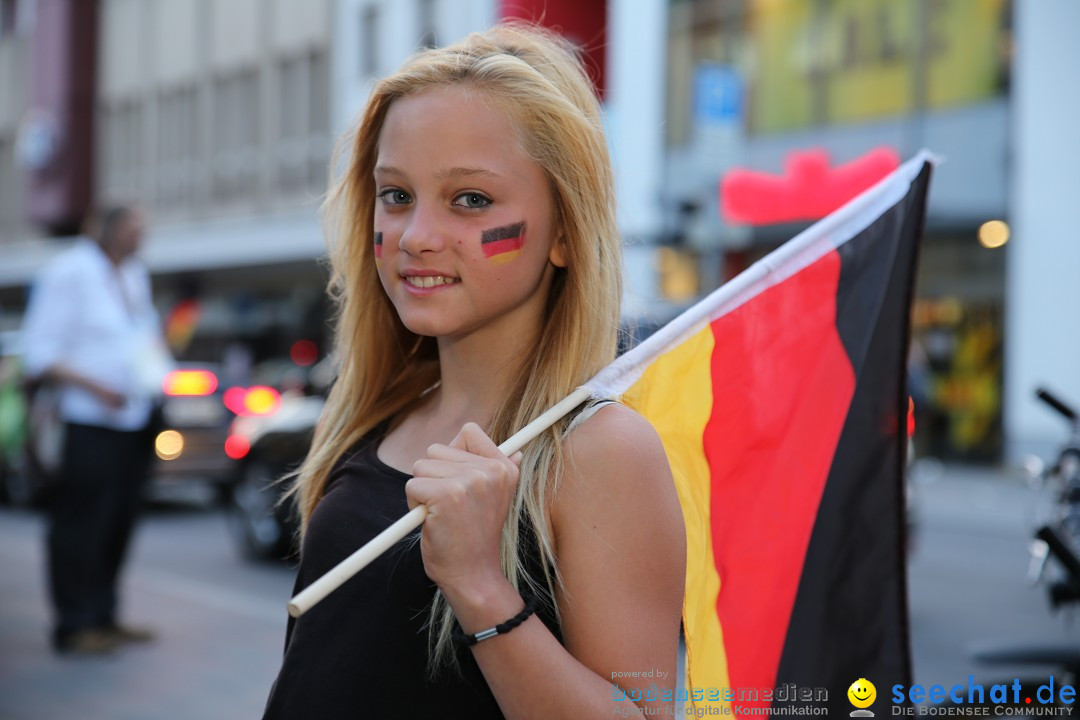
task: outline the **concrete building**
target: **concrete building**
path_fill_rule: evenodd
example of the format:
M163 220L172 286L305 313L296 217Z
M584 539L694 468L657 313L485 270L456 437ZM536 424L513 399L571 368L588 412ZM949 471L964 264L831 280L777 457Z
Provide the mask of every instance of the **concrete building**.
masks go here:
M12 247L41 234L32 227L24 217L26 182L16 156L16 147L20 123L29 105L29 84L28 69L30 65L32 15L33 3L28 0L3 0L0 4L0 251L5 259L1 266L7 266L15 252ZM0 314L0 323L10 324L13 320Z
M0 163L0 173L23 183L20 212L5 210L0 223L4 261L0 266L0 305L9 309L6 324L19 309L26 284L45 261L68 244L77 226L65 218L72 208L35 208L24 188L49 189L53 179L46 161L26 158L34 136L56 116L63 134L88 141L58 142L61 152L72 146L91 147L93 160L81 182L93 192L73 199L84 213L91 196L98 202L135 201L149 209L154 223L142 254L155 277L156 294L163 311L185 296L198 295L204 302L203 321L210 336L238 326L255 337L272 325L300 325L294 306L318 304L324 282L315 260L325 248L314 210L325 187L332 140L329 88L331 0L298 3L287 0L18 0L14 25L29 29L4 40L0 50L18 61L0 65L29 86L29 90L12 81L0 88L0 105L16 116L15 146L24 151L18 163ZM49 59L63 55L66 40L75 36L91 47L81 61L96 70L90 78L49 69ZM68 121L64 107L90 87L90 112ZM9 142L0 141L0 161L10 156ZM41 238L42 228L59 237ZM33 59L25 47L33 39Z
M238 335L261 355L279 353L288 338L313 331L326 342L324 240L318 216L335 140L349 132L374 82L422 46L450 43L505 16L542 17L581 37L603 61L605 45L596 39L606 23L606 3L560 3L498 3L492 0L125 0L5 0L0 57L11 57L0 77L0 181L6 189L0 223L4 260L0 267L0 325L16 327L31 276L79 230L72 218L91 202L137 201L149 209L154 220L142 254L155 278L155 293L163 313L186 297L198 297L202 310L194 355L209 360ZM25 188L56 185L54 171L72 164L64 154L37 160L41 168L14 161L15 147L28 136L50 136L54 116L70 141L53 145L87 150L78 185L81 195L62 188L63 208L34 209ZM73 36L84 38L85 50L77 62L65 48ZM82 116L69 111L75 96L91 99ZM97 68L89 77L75 76L73 68Z

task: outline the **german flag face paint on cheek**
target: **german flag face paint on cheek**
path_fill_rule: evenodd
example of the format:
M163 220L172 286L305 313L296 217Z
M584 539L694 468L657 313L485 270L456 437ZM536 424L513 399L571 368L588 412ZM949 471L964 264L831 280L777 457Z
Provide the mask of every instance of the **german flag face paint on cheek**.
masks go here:
M383 241L381 232L374 232L374 255L377 263L381 259L382 255L382 247Z
M484 231L481 240L481 247L485 257L499 264L508 262L517 257L520 253L525 241L525 221Z

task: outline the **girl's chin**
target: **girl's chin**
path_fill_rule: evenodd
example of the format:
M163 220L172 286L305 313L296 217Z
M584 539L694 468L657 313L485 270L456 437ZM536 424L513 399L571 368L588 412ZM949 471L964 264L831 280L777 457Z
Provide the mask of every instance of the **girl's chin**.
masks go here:
M459 328L453 327L448 323L427 318L403 317L399 316L404 326L413 334L425 337L432 337L437 338L457 334Z
M483 326L463 325L458 322L439 321L402 318L403 325L412 333L418 336L447 340L462 340L481 328Z

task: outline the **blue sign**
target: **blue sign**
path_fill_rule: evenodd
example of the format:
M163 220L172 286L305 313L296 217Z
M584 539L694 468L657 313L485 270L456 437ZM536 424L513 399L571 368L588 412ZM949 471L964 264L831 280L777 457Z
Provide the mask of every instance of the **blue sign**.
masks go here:
M741 118L743 99L743 82L737 71L732 66L718 63L701 63L694 70L693 95L694 118L698 123L709 124L723 124L736 122Z

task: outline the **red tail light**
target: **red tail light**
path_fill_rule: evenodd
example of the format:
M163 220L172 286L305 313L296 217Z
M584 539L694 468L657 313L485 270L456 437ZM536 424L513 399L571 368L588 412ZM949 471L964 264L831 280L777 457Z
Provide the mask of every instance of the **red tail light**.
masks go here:
M239 460L245 457L250 450L250 443L246 436L235 434L229 436L225 442L224 449L227 456L234 460Z
M244 413L244 404L243 402L246 391L243 387L231 387L224 392L223 397L223 403L230 411L239 416Z
M318 358L318 349L315 343L310 340L298 340L292 346L290 350L290 359L297 365L303 367L309 366L315 363Z
M259 416L272 414L280 408L281 402L281 397L277 390L264 386L256 386L248 389L244 397L243 405L247 414Z
M237 387L231 388L224 393L223 402L228 409L238 416L263 416L272 414L280 408L281 398L277 390L266 386L255 386L247 389Z
M915 426L914 403L913 398L909 396L909 400L907 416L907 434L910 439L915 433Z
M214 373L206 370L176 370L169 373L163 381L163 389L166 395L173 396L204 396L212 394L217 389L218 381Z

